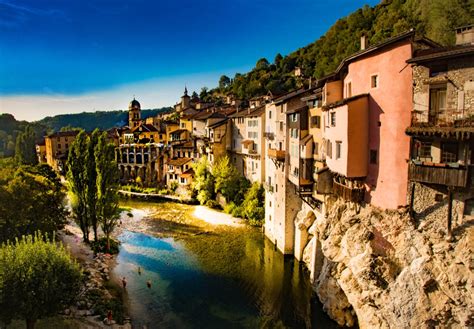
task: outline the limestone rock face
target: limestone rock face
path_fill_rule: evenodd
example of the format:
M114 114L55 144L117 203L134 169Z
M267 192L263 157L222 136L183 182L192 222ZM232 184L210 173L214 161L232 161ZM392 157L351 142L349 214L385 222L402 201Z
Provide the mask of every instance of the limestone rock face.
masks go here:
M319 276L315 281L315 289L328 314L341 325L350 326L357 322L361 328L420 328L443 327L465 328L474 325L473 318L474 311L473 294L473 265L472 255L474 240L474 229L468 222L454 230L455 241L451 243L445 241L443 233L445 226L445 221L434 222L422 229L413 223L405 211L381 211L370 206L364 206L360 208L351 207L341 201L335 201L325 219L316 221L314 229L315 238L320 241L324 260ZM311 249L315 242L307 244Z

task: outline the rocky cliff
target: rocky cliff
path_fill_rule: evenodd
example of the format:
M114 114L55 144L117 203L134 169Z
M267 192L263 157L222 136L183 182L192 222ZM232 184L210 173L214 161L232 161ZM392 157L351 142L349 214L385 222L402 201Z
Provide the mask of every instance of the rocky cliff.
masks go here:
M405 210L388 212L379 210L367 205L362 207L348 204L339 200L328 203L328 216L321 220L315 221L309 231L314 237L306 248L320 247L321 251L316 253L321 265L316 274L315 289L328 314L340 324L350 326L356 323L362 328L395 328L466 327L474 325L473 280L472 270L474 265L472 258L474 228L472 227L473 221L466 220L454 229L455 241L447 243L445 239L446 223L436 219L427 219L431 222L414 223Z

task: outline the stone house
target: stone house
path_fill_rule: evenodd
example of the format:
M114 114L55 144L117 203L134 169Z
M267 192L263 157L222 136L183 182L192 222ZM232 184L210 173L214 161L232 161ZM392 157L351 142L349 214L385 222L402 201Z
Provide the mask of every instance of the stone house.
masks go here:
M414 57L407 61L413 68L413 110L411 114L411 123L406 132L411 138L411 150L409 166L410 193L409 202L412 215L419 220L443 219L447 218L450 227L451 222L462 224L464 217L474 217L474 187L473 183L474 145L474 44L461 44L450 48L438 48L421 50L415 53ZM451 235L451 228L448 227L448 239ZM457 41L465 40L458 36Z

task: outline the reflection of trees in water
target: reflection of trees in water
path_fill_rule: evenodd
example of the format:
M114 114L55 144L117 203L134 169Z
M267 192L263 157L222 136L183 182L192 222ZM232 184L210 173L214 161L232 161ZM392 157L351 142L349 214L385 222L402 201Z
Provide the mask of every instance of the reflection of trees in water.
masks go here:
M210 234L184 238L183 241L187 249L195 254L203 270L210 274L235 280L239 286L258 308L260 312L260 327L281 327L284 323L291 326L298 325L298 327L311 327L311 289L308 278L300 267L299 263L289 258L285 260L283 255L274 249L274 247L268 240L264 239L261 233L253 229L240 229L219 229Z

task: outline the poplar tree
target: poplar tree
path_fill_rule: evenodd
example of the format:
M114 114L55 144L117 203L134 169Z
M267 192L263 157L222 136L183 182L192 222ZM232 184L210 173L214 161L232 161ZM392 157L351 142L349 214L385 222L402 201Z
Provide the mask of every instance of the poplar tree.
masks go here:
M83 238L84 242L89 242L89 231L90 225L87 212L88 208L87 201L87 166L86 157L88 150L88 138L85 132L81 131L76 137L76 138L70 149L68 159L68 171L67 178L68 178L72 209L74 217L80 228L83 234Z
M120 212L118 202L118 188L119 176L117 164L115 160L114 145L107 142L107 136L104 132L98 139L98 143L95 149L95 153L97 177L96 183L97 185L97 202L96 206L97 212L97 218L106 237L107 243L107 251L110 251L110 236L117 224Z
M92 134L88 140L88 143L86 157L86 200L87 208L86 215L91 226L93 230L94 236L94 240L97 241L98 239L97 228L98 230L98 224L96 212L97 212L96 206L97 202L97 178L96 159L95 150L97 146L100 133L97 128Z
M38 162L36 154L35 143L36 135L34 131L30 125L27 125L24 131L18 134L16 139L15 152L15 159L18 164L23 165L34 165Z

